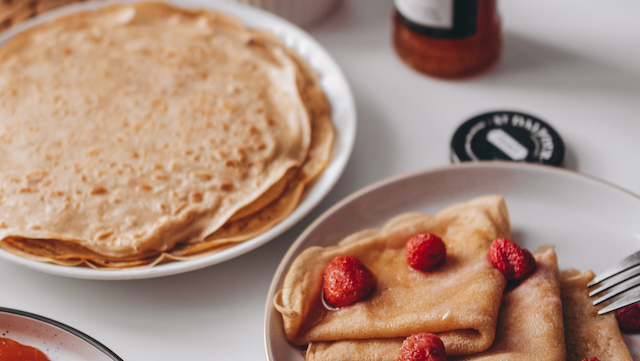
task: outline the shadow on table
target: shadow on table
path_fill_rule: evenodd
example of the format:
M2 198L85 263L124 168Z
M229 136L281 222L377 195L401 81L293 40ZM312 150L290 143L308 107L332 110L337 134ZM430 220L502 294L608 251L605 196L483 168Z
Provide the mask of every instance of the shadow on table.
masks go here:
M640 90L640 74L600 59L589 57L546 43L515 33L506 32L504 36L504 51L502 60L495 72L481 79L487 84L493 83L518 88L543 88L551 91L560 90L592 91L622 92L626 93Z

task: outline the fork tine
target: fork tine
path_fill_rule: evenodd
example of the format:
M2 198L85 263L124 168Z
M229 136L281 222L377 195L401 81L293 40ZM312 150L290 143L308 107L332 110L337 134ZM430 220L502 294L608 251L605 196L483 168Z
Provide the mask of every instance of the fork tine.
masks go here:
M640 288L632 290L622 298L610 304L597 312L600 315L613 311L620 309L640 301Z
M590 287L621 272L640 264L640 251L627 257L612 267L606 270L592 280L586 287Z
M640 277L636 277L626 281L616 286L610 288L608 292L603 296L595 300L592 304L596 305L605 301L622 293L632 289L640 285Z
M601 282L599 287L595 289L589 293L589 297L592 297L619 284L624 282L627 280L631 279L636 276L640 275L640 265L639 265L625 271L608 279Z

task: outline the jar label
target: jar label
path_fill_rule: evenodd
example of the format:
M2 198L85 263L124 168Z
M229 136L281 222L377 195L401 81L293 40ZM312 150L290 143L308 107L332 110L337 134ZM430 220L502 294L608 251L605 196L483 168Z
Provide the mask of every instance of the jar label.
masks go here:
M403 24L413 31L426 36L437 38L461 38L475 35L477 24L477 16L478 0L394 0L396 9Z

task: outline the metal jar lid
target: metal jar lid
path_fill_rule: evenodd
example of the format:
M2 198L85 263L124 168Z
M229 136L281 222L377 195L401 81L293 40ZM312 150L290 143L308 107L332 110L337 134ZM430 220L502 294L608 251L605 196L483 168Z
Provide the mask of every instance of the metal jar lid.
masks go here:
M497 160L536 163L557 166L561 166L564 155L564 143L558 134L550 125L536 117L524 113L509 111L495 111L476 116L462 124L455 133L451 142L451 162L456 163L470 161Z

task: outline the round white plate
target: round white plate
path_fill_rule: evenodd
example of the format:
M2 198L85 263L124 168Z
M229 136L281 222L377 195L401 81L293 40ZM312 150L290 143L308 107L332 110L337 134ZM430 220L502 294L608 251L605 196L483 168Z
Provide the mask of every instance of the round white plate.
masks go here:
M308 34L289 22L263 10L236 3L212 0L175 0L167 2L186 8L204 8L218 10L235 16L243 21L246 26L269 30L282 38L288 46L298 51L321 76L321 82L332 108L332 117L336 134L330 163L320 177L305 194L301 202L291 215L273 228L259 236L217 253L194 260L164 264L146 269L96 270L88 268L67 267L27 260L0 249L0 257L35 270L58 275L78 278L114 280L151 278L181 273L206 267L241 255L262 245L283 233L310 212L332 188L342 173L352 151L356 129L356 112L352 92L341 70L325 49ZM117 3L125 3L134 1L97 1L78 3L48 12L15 27L0 36L0 47L19 32L55 18L72 13Z
M71 327L56 321L37 315L22 311L4 308L0 307L0 337L8 338L19 343L36 348L46 354L51 361L121 361L123 360L106 347L91 337Z
M265 342L267 358L273 361L286 361L303 360L300 350L286 342L281 315L273 308L273 296L282 286L283 278L295 257L310 246L328 246L337 244L345 236L367 228L378 228L393 216L406 212L421 212L433 214L449 205L487 194L503 194L510 214L513 241L533 251L543 245L555 245L561 269L574 268L584 271L591 269L597 273L640 248L640 197L605 182L570 171L557 168L516 163L491 162L487 163L467 163L406 174L378 182L351 195L328 210L305 230L291 247L278 267L270 288L265 313ZM626 338L629 345L637 338Z

